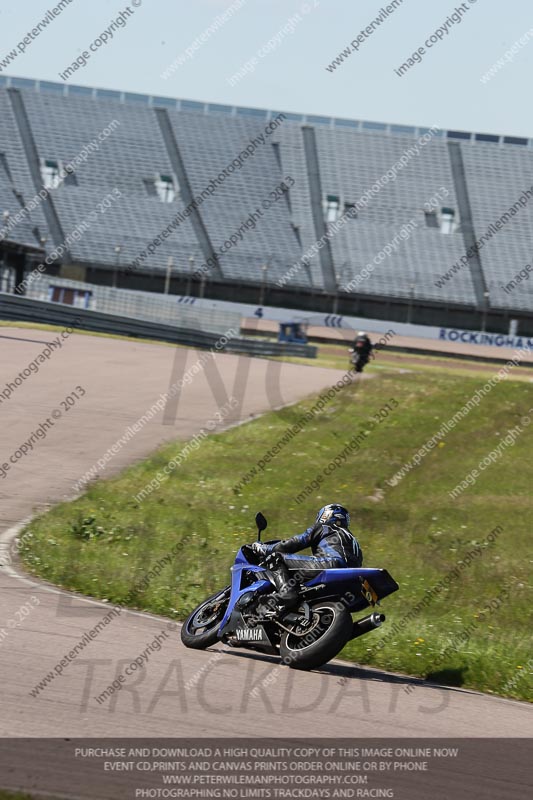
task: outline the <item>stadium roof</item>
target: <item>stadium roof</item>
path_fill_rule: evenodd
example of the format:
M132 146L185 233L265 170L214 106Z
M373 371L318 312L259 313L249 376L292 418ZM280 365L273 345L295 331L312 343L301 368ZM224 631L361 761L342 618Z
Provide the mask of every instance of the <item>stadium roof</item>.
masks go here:
M243 107L127 92L17 77L4 75L0 75L0 86L30 89L40 92L50 92L63 95L88 96L99 99L114 99L120 102L139 104L155 107L160 106L181 110L195 111L206 114L222 114L269 119L281 112L249 107ZM371 121L357 120L284 112L287 121L338 128L348 128L357 130L398 135L419 136L427 132L429 128ZM527 138L505 135L453 130L440 130L435 134L444 138L466 142L525 146L533 149L533 138Z

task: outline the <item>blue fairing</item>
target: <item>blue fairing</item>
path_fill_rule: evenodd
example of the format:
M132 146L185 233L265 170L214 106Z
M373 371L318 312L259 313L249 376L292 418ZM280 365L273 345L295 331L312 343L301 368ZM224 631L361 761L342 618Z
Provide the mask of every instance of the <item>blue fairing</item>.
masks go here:
M220 638L238 600L245 594L250 592L265 593L273 591L274 588L270 581L259 578L256 582L248 585L243 589L241 589L241 581L243 569L250 572L264 573L264 568L250 564L246 558L241 548L238 552L234 564L231 569L231 592L228 607L219 628L218 637Z
M398 589L398 586L386 570L373 568L341 568L337 569L326 569L319 573L313 578L306 582L306 586L312 587L324 584L324 589L320 592L320 596L338 596L347 600L346 606L349 610L358 611L370 605L361 593L361 581L368 581L378 598L382 599Z
M336 588L345 583L349 583L353 585L359 578L371 580L372 578L379 579L384 570L373 568L337 568L335 569L326 569L319 573L312 579L305 583L308 586L314 586L318 584L324 583L330 588L334 583Z
M329 597L333 596L344 599L346 607L351 611L358 611L370 605L361 592L362 581L368 581L378 599L385 597L398 589L398 586L386 570L371 568L341 568L323 570L304 584L308 587L324 586L314 597ZM221 638L236 604L242 596L250 592L264 594L274 591L274 585L269 581L261 577L265 572L264 568L249 563L241 547L238 552L232 570L231 592L228 607L219 628L218 637ZM242 588L242 574L245 569L249 573L258 572L258 580Z

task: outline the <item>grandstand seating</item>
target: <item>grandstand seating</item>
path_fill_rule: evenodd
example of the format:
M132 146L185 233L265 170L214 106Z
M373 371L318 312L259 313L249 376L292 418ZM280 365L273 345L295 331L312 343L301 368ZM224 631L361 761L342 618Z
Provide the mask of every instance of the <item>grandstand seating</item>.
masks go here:
M419 154L411 157L396 179L384 185L354 221L342 227L332 240L335 262L343 283L347 283L369 263L372 267L371 275L357 287L360 292L381 295L409 296L412 292L441 301L443 290L435 286L435 280L465 253L461 234L443 235L439 229L426 227L423 202L428 202L443 186L449 193L439 205L457 209L453 180L445 143L437 137L419 148ZM387 136L365 132L355 134L348 129L334 130L317 129L317 135L323 194L340 195L346 202L356 202L390 166L397 164L402 156L415 142L406 136ZM462 270L446 288L446 299L458 302L475 302L468 270ZM408 239L399 243L391 256L376 264L373 259L410 219L418 225Z
M3 228L1 219L5 211L13 217L20 211L23 205L31 200L36 193L32 186L30 172L6 92L0 89L0 237L17 240L25 244L31 244L35 246L38 242L32 231L32 227L37 226L46 237L46 225L44 217L39 207L31 214L24 217L14 229L9 226ZM13 189L19 193L18 200Z
M533 187L533 153L510 146L494 151L494 145L479 143L476 147L463 149L463 158L469 187L475 227L478 237L486 232L489 227L514 205L525 190ZM533 310L533 290L529 281L523 282L510 294L503 291L501 287L506 284L527 265L532 265L533 208L528 204L492 237L481 252L481 256L492 304L512 305L516 309Z
M120 245L120 264L123 269L186 207L182 186L172 203L163 203L154 190L156 175L173 175L173 168L154 108L165 107L192 192L196 196L253 140L263 133L274 112L154 98L0 76L0 216L5 209L13 214L38 193L8 90L19 90L39 157L67 164L108 129L97 150L76 168L76 176L49 193L65 236L85 220L90 227L70 247L72 261L114 270ZM489 144L482 135L439 131L363 209L330 238L337 285L363 295L475 305L476 299L468 268L463 268L440 288L436 282L466 252L460 222L451 233L442 233L435 218L424 213L424 204L444 187L448 193L438 204L458 212L458 198L448 150L449 140L460 142L475 233L478 238L533 182L532 141L497 137ZM228 280L275 284L317 240L311 207L310 174L303 142L301 124L314 127L322 195L339 198L339 211L358 200L419 139L421 129L289 114L275 132L198 207L211 246L217 251L257 207L263 212L254 230L246 230L239 242L219 258L222 274ZM504 292L502 288L531 258L531 212L528 205L479 252L492 307L533 310L533 291ZM175 270L185 275L205 261L205 243L200 240L191 215L144 260L142 268L163 272L172 256ZM50 253L57 244L41 205L9 235L34 244L45 235ZM321 290L325 284L318 253L292 277L286 288ZM373 260L409 220L416 223L415 231L378 265ZM287 174L296 181L289 194L265 209L262 202ZM117 188L122 196L102 213L97 209L106 195ZM353 279L370 264L369 276L359 284Z

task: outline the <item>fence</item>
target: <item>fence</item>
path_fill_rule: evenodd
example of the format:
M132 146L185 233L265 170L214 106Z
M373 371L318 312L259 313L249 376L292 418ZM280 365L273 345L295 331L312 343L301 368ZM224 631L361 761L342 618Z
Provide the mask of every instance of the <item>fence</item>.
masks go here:
M46 275L38 275L27 286L25 295L32 299L44 301L51 300L54 289L56 295L60 294L59 289L68 290L76 308L86 308L103 313L175 326L222 334L231 328L239 331L240 323L240 314L233 311L195 307L194 299L156 293L114 288Z
M42 323L108 333L159 340L199 348L211 349L220 339L220 334L212 332L172 325L140 319L135 319L67 305L17 296L0 292L0 319ZM228 352L262 356L271 356L292 355L311 358L315 358L318 350L314 346L263 341L237 337L229 338L226 344L218 349Z

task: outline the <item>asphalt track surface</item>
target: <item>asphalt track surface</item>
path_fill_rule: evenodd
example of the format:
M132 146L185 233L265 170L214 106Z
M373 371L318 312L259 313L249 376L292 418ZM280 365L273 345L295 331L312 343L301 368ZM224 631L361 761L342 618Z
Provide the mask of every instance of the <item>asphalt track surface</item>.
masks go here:
M37 373L29 377L0 408L2 423L2 459L3 463L78 385L85 389L86 395L62 415L30 454L18 460L0 482L0 609L0 628L8 632L0 643L1 704L0 737L97 737L256 736L475 737L528 737L533 733L533 710L530 705L457 689L426 685L423 681L338 661L310 674L277 667L277 660L247 651L218 646L204 653L182 648L177 627L160 617L128 610L108 625L67 668L34 696L29 693L108 611L104 603L78 597L23 575L19 565L7 556L19 523L31 513L74 495L73 484L168 387L177 351L165 346L73 334ZM226 421L234 425L276 405L292 402L332 384L343 374L337 371L227 355L216 356L217 373L230 394L234 379L246 360L249 372L241 414ZM104 477L145 456L163 441L191 437L215 413L218 403L202 371L185 389L172 424L162 425L162 415L150 422L114 457ZM38 355L54 334L32 329L0 329L0 389ZM103 704L94 699L163 629L168 634L159 651L152 654L149 663ZM28 600L37 606L17 629L6 625ZM182 349L178 358L192 364L200 354Z

